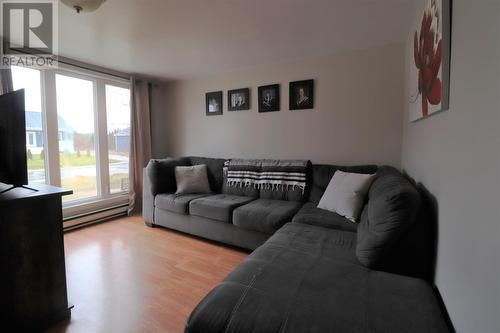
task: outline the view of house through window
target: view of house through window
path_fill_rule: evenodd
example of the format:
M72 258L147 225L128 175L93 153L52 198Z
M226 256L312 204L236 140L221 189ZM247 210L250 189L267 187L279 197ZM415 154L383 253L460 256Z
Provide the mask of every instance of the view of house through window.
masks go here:
M48 70L44 72L30 68L12 67L14 90L25 88L26 108L26 137L29 177L30 182L45 183L72 189L75 194L63 197L64 203L77 204L83 200L104 198L108 196L123 193L128 190L128 166L130 135L130 93L127 80L115 80L61 70ZM58 133L47 133L46 128L56 128ZM56 105L45 104L47 100L54 100ZM53 168L57 168L59 172L47 172ZM108 133L101 136L97 133ZM47 112L53 116L47 116Z
M110 193L116 193L128 190L128 166L130 138L130 93L129 89L124 88L111 85L106 85L105 89L106 95L107 133L108 131L108 149Z

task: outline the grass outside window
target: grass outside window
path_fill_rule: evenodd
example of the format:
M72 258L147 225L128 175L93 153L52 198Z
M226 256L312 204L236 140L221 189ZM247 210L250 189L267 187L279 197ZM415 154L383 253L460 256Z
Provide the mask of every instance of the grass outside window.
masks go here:
M79 157L77 153L69 154L60 154L60 168L68 167L91 166L96 165L96 158L94 152L89 154L85 153L81 153ZM33 154L31 159L28 159L28 170L39 170L44 168L44 160L42 154ZM117 163L122 162L118 160L110 159L108 163Z

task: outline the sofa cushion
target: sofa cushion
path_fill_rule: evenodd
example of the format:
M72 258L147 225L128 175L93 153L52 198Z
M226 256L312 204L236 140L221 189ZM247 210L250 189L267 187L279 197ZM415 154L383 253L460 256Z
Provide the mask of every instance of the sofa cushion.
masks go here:
M207 166L207 173L208 179L212 192L216 193L220 193L222 191L223 179L223 166L226 159L217 158L197 157L188 157L192 165L199 165L203 164Z
M306 184L306 188L307 189L303 190L297 187L293 188L291 187L285 190L279 189L268 189L264 188L260 189L259 193L259 197L264 199L268 199L284 201L303 202L306 200L306 195L308 190Z
M299 202L276 200L262 199L258 199L234 210L233 215L233 224L244 229L253 230L271 234L277 230L292 219L293 215L300 209L301 204Z
M255 198L223 194L214 195L208 196L191 201L189 205L189 210L190 214L230 223L232 222L232 214L234 209L247 203L251 202Z
M189 202L195 199L203 197L210 195L211 194L166 194L162 193L155 196L155 207L161 209L180 214L188 215L189 211Z
M368 267L376 269L384 267L384 261L391 256L391 252L394 245L398 240L415 222L420 205L420 196L417 190L400 172L393 168L389 167L381 167L377 173L376 177L369 191L369 198L367 206L362 214L357 236L357 256L361 263Z
M275 233L270 239L251 254L198 304L186 322L185 333L244 332L432 332L449 332L431 285L422 280L367 269L357 262L354 254L355 234L300 224L289 223Z
M334 174L338 170L350 173L372 174L377 171L377 166L373 165L347 166L326 165L316 164L312 166L312 175L311 186L310 190L309 201L315 203L317 206L322 196Z
M302 206L302 207L293 218L292 222L296 223L300 223L314 225L326 228L333 229L355 232L358 225L341 216L336 213L321 209L316 207L316 204L309 202Z

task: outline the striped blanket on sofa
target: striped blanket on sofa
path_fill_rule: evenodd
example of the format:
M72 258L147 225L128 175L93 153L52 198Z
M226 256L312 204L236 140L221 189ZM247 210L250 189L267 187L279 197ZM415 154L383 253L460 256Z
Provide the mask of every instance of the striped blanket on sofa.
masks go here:
M300 160L277 160L265 159L261 160L251 159L233 159L225 162L225 169L227 181L227 185L240 187L247 186L253 186L259 189L268 189L286 191L290 189L300 188L304 192L306 185L306 181L308 161Z

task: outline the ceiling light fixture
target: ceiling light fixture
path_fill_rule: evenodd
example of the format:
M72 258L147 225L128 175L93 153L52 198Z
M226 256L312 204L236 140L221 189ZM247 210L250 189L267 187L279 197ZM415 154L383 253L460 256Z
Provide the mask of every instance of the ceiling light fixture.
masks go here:
M77 13L84 12L91 12L97 10L102 4L102 3L107 0L61 0L61 2L70 7L76 10Z

